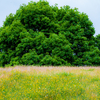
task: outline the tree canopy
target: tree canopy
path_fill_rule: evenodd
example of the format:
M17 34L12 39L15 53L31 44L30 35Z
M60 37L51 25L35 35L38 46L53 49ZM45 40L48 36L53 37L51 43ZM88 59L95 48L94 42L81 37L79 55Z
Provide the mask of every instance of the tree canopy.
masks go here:
M79 65L100 65L100 35L94 37L95 31L93 24L89 19L87 14L83 13L80 13L77 8L72 9L69 5L58 8L57 5L53 6L49 6L49 2L39 0L41 1L35 2L32 1L28 3L28 5L23 4L20 7L16 12L16 14L12 14L12 13L7 16L5 21L4 21L3 25L0 29L0 66L4 66L9 65L11 66L16 65L55 65L64 65L68 66L75 65L81 66Z

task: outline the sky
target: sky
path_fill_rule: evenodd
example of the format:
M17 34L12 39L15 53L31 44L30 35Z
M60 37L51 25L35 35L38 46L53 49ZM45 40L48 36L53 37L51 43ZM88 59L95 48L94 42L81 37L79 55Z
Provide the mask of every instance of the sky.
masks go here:
M100 0L47 0L51 6L52 5L58 4L58 7L61 7L65 5L68 5L72 8L76 8L74 7L78 8L78 11L82 13L83 12L87 14L89 18L92 22L95 29L95 34L94 36L98 35L99 33L100 35L100 28L99 30L100 26ZM3 20L4 22L6 17L7 16L11 13L15 14L16 12L16 10L18 10L20 6L20 5L24 4L28 4L28 2L33 1L37 2L38 1L40 0L0 0L0 26L1 28L3 24Z

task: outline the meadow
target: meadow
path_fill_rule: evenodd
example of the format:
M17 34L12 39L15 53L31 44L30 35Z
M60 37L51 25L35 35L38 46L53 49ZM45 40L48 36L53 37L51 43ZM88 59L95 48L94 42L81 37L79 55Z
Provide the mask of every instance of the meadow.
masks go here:
M0 68L0 100L100 100L100 67L50 67L45 67L23 66L14 66L16 67Z

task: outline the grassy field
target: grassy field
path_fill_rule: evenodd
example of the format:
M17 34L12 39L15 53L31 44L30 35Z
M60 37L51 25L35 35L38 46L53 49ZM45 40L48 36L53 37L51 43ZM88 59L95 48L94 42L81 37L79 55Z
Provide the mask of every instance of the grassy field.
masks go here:
M35 67L33 66L27 67L15 66L17 67L1 68L0 69L0 100L100 100L100 67Z

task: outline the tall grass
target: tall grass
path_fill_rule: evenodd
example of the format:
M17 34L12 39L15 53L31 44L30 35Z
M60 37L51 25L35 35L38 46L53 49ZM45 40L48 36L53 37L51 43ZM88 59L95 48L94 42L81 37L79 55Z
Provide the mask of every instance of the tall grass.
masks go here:
M31 72L32 71L23 71L13 70L7 73L6 71L0 72L2 76L0 79L0 100L100 100L100 76L90 74L95 72L95 69L84 70L80 69L82 70L75 71L73 70L69 72L64 71L64 70L59 72L53 71L37 73L35 70Z

